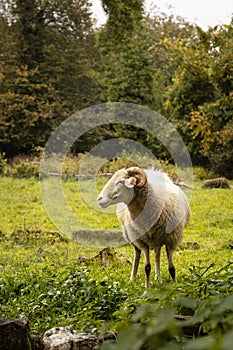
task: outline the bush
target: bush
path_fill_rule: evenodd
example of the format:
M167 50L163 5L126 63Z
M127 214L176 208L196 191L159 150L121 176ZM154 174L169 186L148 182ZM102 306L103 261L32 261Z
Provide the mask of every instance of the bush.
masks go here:
M5 157L5 153L0 153L0 175L4 175L6 171L7 163L7 159Z
M132 161L132 155L125 152L118 158L111 160L109 160L88 154L78 154L77 156L67 155L62 166L62 175L64 180L82 175L92 176L110 173L113 173L118 170L126 167L137 166L148 169L154 168L155 169L160 169L169 175L174 181L183 176L186 181L192 180L188 178L192 171L191 169L178 169L175 165L168 161L152 158L147 155L134 154ZM7 167L7 161L4 154L0 154L0 175L8 175L17 178L22 178L39 177L39 164L40 158L38 157L33 158L17 157L13 160L12 165ZM213 178L219 176L219 175L209 170L202 167L194 167L193 169L195 180L203 180ZM54 172L56 172L57 166L55 163Z
M15 178L26 178L35 177L39 177L39 164L33 163L26 161L20 161L20 163L15 165L9 170L8 174L12 175Z
M195 180L204 180L214 178L220 176L217 174L213 171L211 171L202 167L199 167L197 166L193 168L193 169Z

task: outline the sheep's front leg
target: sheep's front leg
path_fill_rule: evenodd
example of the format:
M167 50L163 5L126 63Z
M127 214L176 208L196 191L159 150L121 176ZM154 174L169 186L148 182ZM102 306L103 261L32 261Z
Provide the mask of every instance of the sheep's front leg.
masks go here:
M160 282L161 282L160 266L160 259L161 247L157 247L154 249L155 259L156 272L156 276L155 276L157 281Z
M150 277L151 266L150 262L149 247L145 247L147 248L144 248L143 252L145 257L145 278L146 276L145 281L145 288L148 289L149 289Z
M132 268L131 275L130 279L131 281L135 279L137 275L139 263L141 254L141 250L135 246L133 246L134 248L134 257L133 264Z

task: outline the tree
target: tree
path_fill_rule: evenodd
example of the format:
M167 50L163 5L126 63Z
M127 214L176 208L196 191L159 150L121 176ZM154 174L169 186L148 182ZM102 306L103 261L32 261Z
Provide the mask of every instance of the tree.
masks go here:
M212 101L208 101L204 103L191 113L191 126L194 138L200 140L201 145L200 150L201 154L207 158L212 168L217 172L233 178L233 171L232 167L233 159L233 80L232 76L233 66L232 39L233 41L233 20L231 24L211 29L205 34L209 42L209 53L212 59L209 61L208 72L214 88L214 95Z
M58 4L53 0L44 1L40 0L35 1L29 0L24 1L16 0L12 4L10 11L3 12L0 30L4 40L1 58L2 73L1 82L1 118L0 137L2 148L9 156L19 152L28 152L35 146L44 145L51 132L61 121L74 112L98 100L100 95L100 90L94 75L96 61L95 42L89 8L89 3L84 0L66 0Z
M164 106L165 100L166 87L171 84L176 70L179 66L179 59L177 56L177 52L174 48L176 42L189 39L190 40L195 36L196 32L195 27L180 17L175 17L173 14L169 15L164 13L160 13L156 7L154 12L150 12L150 14L144 17L143 24L145 33L145 37L150 54L152 58L152 63L154 71L153 76L154 109L162 114L165 114ZM167 115L168 119L169 115Z
M32 0L27 0L26 2L16 1L11 13L12 17L7 29L7 36L4 43L4 51L1 58L2 62L3 72L1 82L1 121L0 138L3 150L9 155L13 155L20 151L25 152L33 148L34 146L43 144L48 136L48 132L51 130L51 119L54 119L55 101L53 89L49 81L42 77L41 70L41 66L45 59L43 54L45 21L43 17L43 13L36 8Z
M86 0L66 0L58 3L54 0L49 0L49 5L46 6L46 14L49 25L47 29L47 38L45 48L48 63L50 68L47 73L54 82L57 93L57 98L63 102L63 110L66 116L102 100L100 89L95 72L99 63L99 57L90 10L90 3Z
M101 84L107 101L116 102L129 102L153 107L153 71L148 50L142 28L143 0L125 1L115 1L103 0L103 6L109 17L106 25L99 34L99 39L102 62L102 71Z
M105 26L98 31L97 35L101 59L99 73L99 80L105 101L110 102L124 102L147 106L153 108L154 101L153 94L153 69L147 43L144 36L143 25L143 0L137 0L130 1L126 0L114 1L102 0L103 6L108 16L108 20ZM109 134L113 137L120 137L134 139L147 145L150 138L144 130L131 126L112 124L107 130L103 130L103 138L109 138Z
M12 8L12 13L15 19L14 23L15 31L15 39L17 43L17 62L19 66L27 66L29 70L37 68L41 63L45 61L45 58L43 50L45 41L45 32L46 28L45 21L45 12L43 8L41 8L37 2L30 0L20 1L22 0L15 0L15 7Z
M184 139L188 145L194 162L202 161L219 173L232 176L231 164L233 155L232 148L232 94L233 88L232 81L233 59L231 45L233 37L232 23L229 25L211 28L206 32L198 28L197 35L192 41L186 40L177 42L174 47L178 54L180 64L175 73L172 84L167 88L166 103L166 108L172 119L176 124Z

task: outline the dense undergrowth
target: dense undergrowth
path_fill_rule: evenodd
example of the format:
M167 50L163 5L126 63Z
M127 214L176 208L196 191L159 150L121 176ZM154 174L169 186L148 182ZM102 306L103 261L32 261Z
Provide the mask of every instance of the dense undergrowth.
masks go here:
M162 268L163 282L159 285L152 278L151 289L147 292L144 288L143 260L141 261L138 279L133 283L128 283L131 267L132 249L128 246L119 247L111 250L104 262L99 256L100 247L82 246L63 238L48 217L41 203L38 179L33 178L23 179L2 176L0 198L1 202L0 275L0 297L1 317L14 318L25 316L29 318L32 332L42 334L45 330L54 326L71 325L75 330L105 333L107 331L118 332L118 344L104 344L103 349L186 349L193 350L197 349L230 350L233 339L233 241L232 231L233 223L232 213L233 195L231 190L223 189L202 190L200 181L196 181L191 198L192 218L185 232L183 243L175 255L178 282L174 285L170 282L164 251L162 255ZM84 205L81 210L86 221L91 216L97 227L119 227L115 216L93 211ZM71 179L63 184L69 203L73 210L77 210L78 195L75 191L78 182Z

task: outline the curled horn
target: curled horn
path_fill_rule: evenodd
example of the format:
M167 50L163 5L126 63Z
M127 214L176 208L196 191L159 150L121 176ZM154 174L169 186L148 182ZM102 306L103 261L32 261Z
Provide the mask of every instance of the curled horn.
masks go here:
M146 175L144 171L138 167L131 167L125 170L127 171L127 172L130 177L135 177L136 181L137 181L135 187L142 187L146 184L147 180L147 179Z

